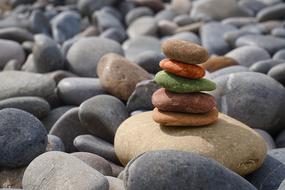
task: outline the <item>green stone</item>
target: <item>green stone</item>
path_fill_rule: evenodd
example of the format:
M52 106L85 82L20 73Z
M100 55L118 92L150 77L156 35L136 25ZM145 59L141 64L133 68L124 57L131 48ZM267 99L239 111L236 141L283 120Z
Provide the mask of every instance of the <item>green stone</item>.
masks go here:
M165 71L160 71L155 75L155 79L156 83L157 83L166 89L173 92L180 93L187 93L205 91L211 91L216 89L216 84L213 82L209 80L204 78L198 79L193 80L182 77L180 77Z

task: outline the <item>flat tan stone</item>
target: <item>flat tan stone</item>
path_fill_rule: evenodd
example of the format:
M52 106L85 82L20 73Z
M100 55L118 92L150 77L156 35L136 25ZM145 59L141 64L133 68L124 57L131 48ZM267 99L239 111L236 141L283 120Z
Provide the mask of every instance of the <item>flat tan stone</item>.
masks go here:
M126 120L122 123L117 131L115 138L115 151L120 161L125 165L133 158L147 151L162 150L179 150L183 151L194 152L214 159L233 171L241 175L249 174L259 168L263 162L266 156L266 144L260 135L244 124L232 118L221 113L219 113L219 118L217 122L211 125L203 127L169 127L161 126L152 119L153 112L151 111L135 115Z
M158 123L165 126L179 126L192 127L203 126L211 124L217 121L218 119L218 112L217 108L214 107L212 110L207 113L201 114L186 113L172 112L162 111L156 108L153 111L153 120Z

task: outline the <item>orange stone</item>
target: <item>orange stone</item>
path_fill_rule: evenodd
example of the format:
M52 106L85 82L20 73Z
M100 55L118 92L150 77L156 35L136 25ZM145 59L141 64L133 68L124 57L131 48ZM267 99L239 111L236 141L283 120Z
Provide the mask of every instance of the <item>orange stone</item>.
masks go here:
M203 77L204 75L205 77L205 70L201 67L197 65L191 64L187 64L174 60L168 59L164 59L159 63L160 67L170 73L174 74L178 76L184 77L192 79L198 79Z
M192 127L205 126L214 123L218 120L218 116L219 114L218 110L215 106L212 110L204 114L194 114L186 113L170 112L162 111L157 108L156 107L153 111L153 120L158 123L165 126L179 126Z
M232 58L221 56L212 56L205 62L200 65L201 67L210 72L213 72L223 68L235 65L238 65L238 63L234 60Z

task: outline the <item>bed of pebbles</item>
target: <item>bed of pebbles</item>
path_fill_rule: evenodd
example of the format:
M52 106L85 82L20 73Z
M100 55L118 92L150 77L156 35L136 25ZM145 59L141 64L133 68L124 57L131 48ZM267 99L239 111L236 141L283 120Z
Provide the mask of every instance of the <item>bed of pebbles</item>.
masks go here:
M0 0L0 189L49 190L232 190L285 190L285 2L280 0L58 0Z

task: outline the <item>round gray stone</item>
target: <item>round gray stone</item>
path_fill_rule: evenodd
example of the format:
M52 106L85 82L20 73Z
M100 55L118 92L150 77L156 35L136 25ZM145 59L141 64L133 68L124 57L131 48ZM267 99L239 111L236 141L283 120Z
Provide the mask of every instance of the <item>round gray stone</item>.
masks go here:
M117 98L113 96L107 95L98 95L94 97L87 100L80 105L79 112L79 119L82 124L90 133L110 142L113 143L114 137L117 129L122 122L128 117L128 113L126 108L124 104Z
M70 189L71 190L88 189L109 190L109 185L107 179L99 172L89 166L77 158L73 156L66 153L54 151L43 154L32 161L25 171L22 183L24 189L34 189L49 190L53 189L62 190Z
M32 115L24 111L12 108L8 108L6 109L0 110L0 132L1 136L0 141L0 167L18 167L27 165L36 157L44 152L47 144L47 132L40 121Z
M101 57L108 53L116 53L122 55L124 54L123 50L120 45L116 42L112 40L103 38L93 37L89 37L87 38L83 38L73 44L69 50L67 54L67 59L69 63L69 69L76 74L80 76L87 77L96 77L97 75L97 65Z

